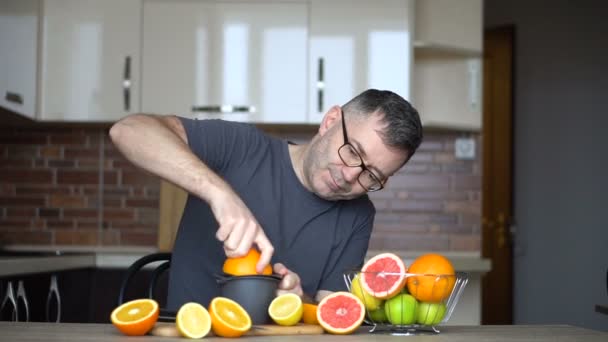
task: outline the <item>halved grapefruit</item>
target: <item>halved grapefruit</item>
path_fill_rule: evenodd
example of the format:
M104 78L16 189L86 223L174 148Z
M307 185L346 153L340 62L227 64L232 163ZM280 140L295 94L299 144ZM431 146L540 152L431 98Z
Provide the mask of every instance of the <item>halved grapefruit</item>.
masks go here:
M406 267L402 259L398 256L392 253L382 253L375 256L365 263L360 274L360 280L361 285L366 292L377 298L382 299L390 298L400 292L406 284Z
M321 326L328 332L334 334L347 334L351 333L355 330L362 324L365 314L365 307L359 298L348 292L341 291L330 294L321 300L317 307L317 318Z

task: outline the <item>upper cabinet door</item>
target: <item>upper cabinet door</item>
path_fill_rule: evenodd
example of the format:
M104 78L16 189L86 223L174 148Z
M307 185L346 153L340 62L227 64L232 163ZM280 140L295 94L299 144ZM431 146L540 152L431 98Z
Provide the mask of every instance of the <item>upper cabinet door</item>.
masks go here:
M22 1L0 1L0 106L30 118L35 118L37 101L36 81L37 75L37 55L39 8L39 0L24 0Z
M481 128L483 68L482 66L483 0L415 0L415 46L412 94L414 104L420 112L423 126L430 127L470 131L477 131Z
M417 0L415 4L415 46L420 48L441 50L469 54L478 54L482 53L483 15L483 0Z
M42 101L41 120L98 121L113 121L133 112L139 111L140 14L141 10L141 0L45 0L43 10Z
M309 122L320 122L325 112L333 105L342 105L356 95L369 88L374 88L394 91L408 100L410 95L411 45L411 1L397 0L381 0L377 1L357 0L311 0L310 48L309 55Z
M146 112L165 114L174 114L202 118L220 118L237 121L285 123L306 122L306 71L308 30L307 7L305 3L267 1L248 1L235 3L215 1L188 1L144 0L143 49L143 73L145 77L142 92L142 109Z

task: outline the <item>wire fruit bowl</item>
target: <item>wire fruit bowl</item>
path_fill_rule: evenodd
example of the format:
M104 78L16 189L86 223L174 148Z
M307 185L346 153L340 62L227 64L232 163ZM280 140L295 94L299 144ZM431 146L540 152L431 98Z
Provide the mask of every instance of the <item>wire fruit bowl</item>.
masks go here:
M369 332L383 332L395 335L412 335L428 333L437 334L441 331L437 327L446 323L449 319L468 281L468 273L458 272L452 275L443 275L379 272L370 272L352 271L344 274L344 279L350 292L361 299L366 308L365 323L371 326ZM404 276L405 286L394 294L369 291L365 290L358 280L365 275L372 275L377 279L386 279Z

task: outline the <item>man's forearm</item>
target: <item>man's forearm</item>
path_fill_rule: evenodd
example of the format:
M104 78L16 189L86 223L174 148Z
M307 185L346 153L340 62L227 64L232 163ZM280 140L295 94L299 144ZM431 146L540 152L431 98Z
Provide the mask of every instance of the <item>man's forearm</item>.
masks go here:
M141 114L137 114L126 117L114 125L110 131L110 136L113 142L125 157L137 166L175 184L209 202L215 193L228 185L209 168L190 150L183 127L177 117L165 117Z

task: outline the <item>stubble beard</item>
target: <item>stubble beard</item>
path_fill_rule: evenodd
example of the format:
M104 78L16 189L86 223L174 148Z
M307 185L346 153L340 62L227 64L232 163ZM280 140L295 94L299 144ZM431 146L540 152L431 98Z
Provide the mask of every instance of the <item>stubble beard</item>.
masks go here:
M327 169L327 154L328 146L327 141L323 137L312 141L308 151L303 161L303 175L307 182L311 191L316 195L324 199L327 199L327 195L320 194L315 183L315 175L319 170Z

